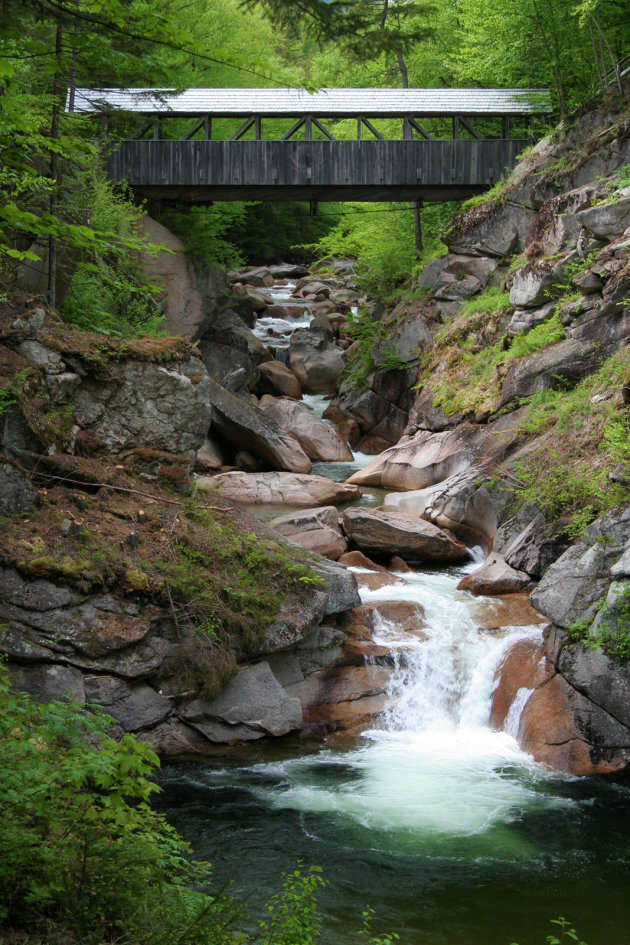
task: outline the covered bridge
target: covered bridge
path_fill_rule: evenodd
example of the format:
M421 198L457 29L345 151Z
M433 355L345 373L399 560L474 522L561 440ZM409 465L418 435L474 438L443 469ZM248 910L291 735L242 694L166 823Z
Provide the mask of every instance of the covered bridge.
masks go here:
M126 180L141 197L203 203L216 200L456 200L480 192L499 178L532 139L531 117L551 111L547 90L335 88L310 93L302 89L205 89L178 91L163 89L76 89L68 93L67 111L101 114L108 143L108 175L115 180ZM135 129L117 140L109 135L121 117L140 119ZM352 121L352 140L348 140L348 118Z

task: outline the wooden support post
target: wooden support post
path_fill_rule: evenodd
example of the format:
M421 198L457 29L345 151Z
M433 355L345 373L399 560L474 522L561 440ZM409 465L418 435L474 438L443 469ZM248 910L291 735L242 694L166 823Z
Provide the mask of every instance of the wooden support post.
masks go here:
M420 256L423 250L423 244L421 220L421 209L423 206L423 200L415 200L413 204L414 216L414 226L415 246L417 255Z
M305 121L305 141L312 141L312 120L311 116L306 116Z
M204 118L204 140L212 140L212 119L209 115Z
M318 216L318 200L311 200L309 203L309 214L312 218Z
M358 117L357 120L357 140L360 141L362 140L362 117Z
M502 121L502 136L505 140L509 139L510 135L510 116L503 116Z
M408 121L412 129L415 129L420 135L423 139L428 140L434 140L430 134L413 118L409 117Z
M403 118L403 140L413 140L413 128L410 121L408 117Z
M471 119L466 120L460 117L459 119L460 125L464 128L476 139L482 139L482 135L479 134L474 125Z
M155 121L153 124L153 138L154 140L158 140L160 136L160 125L159 121Z
M256 116L254 124L255 130L255 140L259 141L262 137L261 130L262 132L262 122L260 116Z
M229 140L234 141L240 140L252 126L255 122L255 117L250 117L243 123L235 133Z
M459 139L459 118L455 116L452 120L452 136L454 140Z

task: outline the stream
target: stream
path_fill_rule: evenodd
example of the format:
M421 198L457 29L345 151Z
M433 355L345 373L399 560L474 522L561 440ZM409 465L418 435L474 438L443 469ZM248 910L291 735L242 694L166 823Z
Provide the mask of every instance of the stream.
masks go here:
M229 892L251 910L253 932L264 902L279 889L282 873L294 869L297 861L322 867L328 884L318 897L324 920L323 945L355 944L366 905L376 910L374 933L398 932L407 945L541 945L554 929L549 920L566 915L589 945L627 945L630 941L628 882L630 875L630 789L613 783L559 775L534 762L513 739L527 690L513 707L504 733L489 728L490 705L496 670L507 648L518 639L540 639L539 627L505 627L498 633L480 629L473 618L480 599L455 589L462 575L480 564L475 560L463 567L398 573L399 585L362 593L363 602L395 599L420 602L426 614L426 636L400 638L395 627L382 620L374 638L394 650L395 666L390 686L394 707L357 742L345 747L327 747L295 739L234 749L216 761L164 767L159 779L163 792L156 805L193 845L195 856L212 862L217 881L234 880ZM354 464L318 464L313 472L344 479L370 457L356 456ZM374 492L362 500L378 505L381 497Z

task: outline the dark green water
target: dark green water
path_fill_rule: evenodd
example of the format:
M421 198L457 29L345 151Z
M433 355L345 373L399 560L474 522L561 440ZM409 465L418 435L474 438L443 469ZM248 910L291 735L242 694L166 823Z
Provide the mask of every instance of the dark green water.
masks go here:
M548 920L559 915L569 916L589 945L627 945L630 941L630 790L588 780L538 779L526 768L504 769L499 776L524 783L541 802L532 804L532 798L486 831L468 836L423 835L416 827L370 828L340 810L311 811L284 796L297 785L298 791L308 782L333 793L344 789L352 796L352 784L363 776L351 751L346 765L344 753L319 752L296 774L294 757L252 760L245 766L238 762L169 767L160 776L164 792L158 804L191 843L197 856L211 861L218 881L233 879L232 894L259 916L262 903L278 888L280 873L292 869L298 859L322 866L329 885L318 897L325 920L325 943L361 941L354 936L363 907L370 904L378 914L377 930L398 930L404 943L439 945L539 945L552 930Z

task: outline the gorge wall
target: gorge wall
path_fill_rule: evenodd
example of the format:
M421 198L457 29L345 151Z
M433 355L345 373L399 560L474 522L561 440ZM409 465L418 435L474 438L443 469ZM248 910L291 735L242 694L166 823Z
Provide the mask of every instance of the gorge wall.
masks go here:
M151 274L164 282L163 314L172 337L126 341L71 330L37 299L9 298L0 311L1 444L0 503L5 539L0 555L0 642L14 682L45 699L66 693L104 705L118 732L135 731L167 757L201 756L227 744L301 731L304 735L361 730L386 704L388 653L369 642L370 611L359 607L356 579L343 563L363 566L367 581L387 583L391 556L445 563L467 556L463 542L487 549L487 562L462 583L472 594L497 595L501 602L534 588L530 601L551 622L542 651L522 646L507 654L495 692L493 723L500 728L519 693L531 692L520 719L519 740L539 761L579 774L625 772L630 759L629 666L630 520L628 421L630 378L630 113L625 101L611 99L584 111L526 155L508 180L460 213L445 237L448 253L430 261L391 311L361 298L344 263L315 280L293 266L224 276L187 258L180 243L153 220L144 222L149 235L174 250ZM314 306L312 327L296 333L283 362L251 332L257 317L271 309L265 279L299 277L297 292ZM313 461L343 460L346 443L377 456L344 485L310 476ZM359 301L366 306L375 330L368 368L357 381L349 310ZM313 510L263 526L233 505L266 501L270 495ZM358 494L362 484L391 489L380 510L349 510L340 525L337 505ZM337 429L316 420L298 401L303 391L336 393L326 413Z

